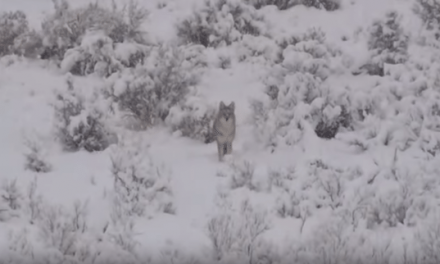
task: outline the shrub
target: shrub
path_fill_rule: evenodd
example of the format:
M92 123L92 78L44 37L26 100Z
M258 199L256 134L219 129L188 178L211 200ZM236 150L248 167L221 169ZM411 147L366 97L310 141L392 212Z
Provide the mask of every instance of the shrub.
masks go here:
M70 151L77 151L83 148L90 152L103 150L111 144L110 135L103 123L103 113L96 108L91 108L86 104L85 99L75 90L72 79L68 77L67 82L67 91L57 94L56 101L54 105L56 124L56 135L65 150Z
M14 47L14 43L19 36L25 34L29 31L27 18L24 12L20 11L16 11L14 12L4 12L0 14L0 56L4 56L4 55L12 53Z
M385 225L389 227L395 227L399 224L404 224L405 222L406 215L409 205L407 200L408 198L403 196L402 190L394 190L381 197L376 198L375 204L372 206L367 219L367 228L373 228L377 225Z
M275 204L277 215L283 218L290 217L297 218L301 218L305 222L310 213L304 210L304 201L302 201L300 192L297 191L292 188L294 186L293 181L298 178L295 167L291 167L281 170L274 170L272 169L268 171L269 179L269 190L272 192L278 192L277 196L276 205Z
M286 10L298 4L298 1L294 0L246 0L245 2L252 5L257 9L259 9L265 6L272 5L276 6L279 10Z
M301 3L302 4L308 7L313 7L319 9L324 9L328 11L332 11L336 10L340 8L340 1L338 0L302 0Z
M195 118L189 114L181 119L181 121L175 126L171 128L175 131L180 131L183 137L187 137L198 140L208 143L213 142L212 137L212 133L210 125L214 119L214 115L205 114L199 118Z
M254 181L253 176L254 178L255 165L250 162L245 160L246 161L244 161L240 163L232 163L230 166L231 171L230 182L231 180L230 187L233 189L244 187L248 188L250 190L258 190L258 187Z
M220 210L208 221L208 235L212 243L214 251L215 259L221 263L240 262L254 263L258 255L258 247L263 241L262 234L270 229L271 225L267 212L254 206L247 199L242 201L237 211L229 206L219 208ZM228 200L223 203L229 204ZM228 199L227 197L220 199Z
M39 195L37 192L38 182L36 176L29 185L26 195L26 208L25 210L30 219L29 218L31 224L34 224L39 218L40 220L41 215L43 212L43 198L40 193Z
M186 252L186 250L178 247L171 242L170 242L166 244L166 245L162 250L161 248L160 255L161 255L159 263L174 263L178 262L184 264L200 264L208 262L208 258L199 254L193 254Z
M145 45L137 43L131 43L125 42L123 43L116 43L114 46L114 50L115 58L124 66L128 68L133 68L140 64L142 65L144 63L145 59L149 52L149 47Z
M202 107L196 107L189 105L184 104L183 106L178 106L174 107L170 110L170 114L167 119L167 121L170 125L173 131L179 131L183 137L186 137L197 140L207 143L211 143L216 139L212 131L211 126L212 123L215 118L215 110L212 108L207 109Z
M93 32L87 31L82 39L80 46L75 47L67 50L62 61L60 66L63 71L70 72L75 75L79 75L84 76L96 72L100 75L107 77L118 70L121 66L119 62L115 58L113 47L113 41L102 32Z
M171 108L184 102L185 98L189 91L198 81L194 73L195 64L198 62L193 60L192 55L184 46L174 47L162 45L157 47L153 47L150 52L143 65L133 70L114 74L110 79L110 87L106 92L119 106L121 110L138 123L137 128L144 129L165 120L168 116Z
M274 42L272 38L267 36L260 36L244 35L237 43L236 48L236 52L239 62L246 61L257 64L266 64L268 63L273 64L278 62L279 58L279 48L276 42Z
M100 259L109 255L116 256L124 250L116 247L108 248L112 243L103 240L101 234L92 234L89 229L88 218L89 210L88 205L88 201L76 201L71 208L64 206L51 204L41 200L39 202L41 209L41 213L37 218L35 222L34 227L36 235L26 237L35 243L43 243L44 248L41 248L36 256L32 255L31 259L39 261L38 263L109 263L105 261L101 262ZM97 239L96 235L100 236Z
M336 71L336 69L332 69L332 63L331 59L342 55L342 51L336 47L327 43L325 33L319 28L310 28L304 33L299 35L295 35L277 40L280 50L279 59L280 65L279 69L275 69L275 75L282 77L295 72L309 73L323 81L330 75L331 71Z
M96 73L100 76L108 77L117 71L121 71L123 67L134 68L139 64L143 64L149 52L149 47L142 44L125 42L123 43L116 43L102 31L87 31L83 37L80 46L69 49L65 52L64 57L60 66L63 71L82 76L87 75L92 73Z
M280 49L279 63L274 66L266 82L266 100L251 100L251 107L253 111L253 121L257 138L265 145L274 147L280 144L292 145L301 140L304 130L310 126L320 138L333 138L341 126L351 128L352 122L350 105L345 90L331 90L325 82L332 73L336 74L341 70L332 63L332 59L342 54L340 50L327 43L325 35L321 30L312 28L304 34L281 39L277 41Z
M28 149L27 153L25 153L25 157L26 159L25 164L25 168L34 172L40 173L44 173L48 172L52 170L52 166L47 160L43 153L42 146L37 143L36 141L32 141L28 139L25 143Z
M349 209L352 202L345 199L350 192L349 188L345 188L349 182L361 177L364 173L359 168L355 167L341 168L332 166L320 160L313 160L308 163L307 173L303 174L297 171L296 167L291 167L275 170L271 169L268 173L269 179L269 190L276 198L275 210L278 216L284 218L290 217L302 220L300 231L302 231L304 225L308 218L315 214L316 210L330 208L335 211L339 211Z
M323 203L327 203L330 208L334 209L342 205L342 200L344 192L345 187L344 176L344 170L337 168L332 167L325 163L321 160L315 160L310 163L310 174L317 179L318 187L323 191L322 200Z
M427 219L423 225L423 228L419 227L415 235L415 241L418 249L422 253L420 257L422 263L436 263L440 257L439 251L440 249L439 243L440 241L440 229L438 216L438 212L435 211L432 216Z
M4 182L3 183L1 189L2 194L0 197L2 198L2 202L5 202L9 208L13 210L17 210L21 208L21 201L23 197L17 185L17 181L15 180L9 180Z
M375 21L370 29L370 34L368 42L368 48L371 53L371 61L365 66L369 74L384 76L384 63L391 64L398 64L406 62L408 58L408 45L409 37L399 23L399 17L397 11L387 12L385 19L381 21Z
M30 232L28 228L24 227L19 231L10 231L8 235L9 252L7 252L3 256L4 259L8 259L9 263L21 263L26 262L26 259L31 259L34 255L34 251L33 246L29 238L29 234Z
M433 31L437 40L440 36L439 28L440 26L440 2L436 0L418 0L415 2L417 2L414 6L413 11L421 18L424 23L425 27L430 31Z
M139 263L128 245L136 243L133 238L133 230L128 227L121 227L120 223L116 225L106 225L98 233L89 228L89 213L88 201L75 201L72 207L68 207L49 203L42 198L38 193L36 178L30 185L26 196L22 197L16 187L14 180L8 183L9 191L3 191L7 188L0 189L0 195L15 203L20 202L15 210L9 209L10 217L17 213L19 209L24 209L25 214L21 216L23 221L30 220L31 226L20 228L12 228L9 232L9 238L5 252L2 256L12 263L25 263L29 262L44 263ZM3 207L3 199L0 199L0 220L5 214ZM21 197L26 201L21 203Z
M89 30L102 30L106 36L110 37L114 43L131 42L146 43L145 34L140 28L149 13L132 0L123 9L119 9L114 5L112 10L101 7L96 3L92 3L85 7L75 8L71 8L66 0L54 0L55 12L45 18L42 24L44 43L46 47L46 51L42 58L50 58L54 57L59 59L63 58L65 50L79 46L84 35Z
M280 10L286 10L294 6L299 5L303 5L309 7L313 7L319 9L324 9L328 11L332 11L336 10L340 8L340 0L247 0L246 2L253 5L257 9L261 8L268 5L274 5Z
M77 221L70 221L76 218L60 206L49 206L44 207L44 212L39 220L38 225L40 228L40 235L48 247L55 248L57 251L54 257L61 258L66 258L68 259L74 257L81 244L79 240L81 233L85 232L87 228L85 220L86 214L85 208L79 211L77 211L78 215Z
M278 95L275 100L269 99L269 101L254 101L250 104L253 110L253 122L256 135L263 143L274 147L280 144L293 145L301 140L305 130L313 129L318 137L327 138L333 138L337 132L340 125L345 118L340 106L343 102L339 97L331 96L323 92L327 89L319 79L308 73L301 73L299 72L285 77L285 83L280 86Z
M220 45L228 45L240 39L242 35L253 35L257 36L264 33L264 22L263 17L259 15L253 7L234 0L206 0L202 8L194 11L192 15L177 25L177 33L182 42L186 44L189 43L200 44L206 47L216 47Z
M25 57L32 58L38 58L42 54L44 50L43 46L43 42L42 38L40 34L34 30L30 30L20 35L16 38L15 37L14 44L12 50L14 54L17 54Z
M212 143L215 139L215 135L212 130L212 124L216 114L216 107L209 103L198 95L197 86L196 89L192 89L181 101L180 103L170 108L169 114L166 119L166 123L172 130L174 132L180 133L181 136L201 141L205 143Z
M157 165L148 152L148 148L140 144L135 144L137 141L129 142L122 141L116 147L111 157L112 164L111 173L114 180L113 213L113 221L119 220L129 217L139 217L146 216L150 218L153 217L158 213L162 213L175 214L175 209L173 199L173 194L170 183L170 171L163 165Z
M21 191L17 185L17 179L13 180L4 180L0 189L0 221L7 221L12 218L20 216L19 210L22 206L23 199L23 195Z

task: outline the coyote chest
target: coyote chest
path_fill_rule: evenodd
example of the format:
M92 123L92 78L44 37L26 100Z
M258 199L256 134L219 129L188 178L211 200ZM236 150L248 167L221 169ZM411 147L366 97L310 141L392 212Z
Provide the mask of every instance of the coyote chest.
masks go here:
M217 131L217 137L223 138L227 138L228 137L233 136L233 135L235 131L235 124L233 118L230 118L227 120L223 117L219 119L215 128Z

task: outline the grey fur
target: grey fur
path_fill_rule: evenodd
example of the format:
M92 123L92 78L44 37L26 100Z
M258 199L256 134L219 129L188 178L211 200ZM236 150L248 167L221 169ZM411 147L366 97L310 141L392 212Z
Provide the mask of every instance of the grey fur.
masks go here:
M235 103L233 101L228 107L222 102L220 102L219 109L218 113L214 121L213 128L213 132L215 136L217 142L218 152L219 161L222 161L224 155L232 153L232 143L235 138L236 128Z

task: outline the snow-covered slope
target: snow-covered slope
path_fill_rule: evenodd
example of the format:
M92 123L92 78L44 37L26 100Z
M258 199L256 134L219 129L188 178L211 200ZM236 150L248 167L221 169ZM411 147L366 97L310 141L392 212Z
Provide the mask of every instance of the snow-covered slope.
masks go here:
M108 98L96 95L119 79L123 79L127 71L105 78L98 75L74 76L50 62L10 55L0 58L0 178L3 182L0 192L0 263L178 263L205 263L217 261L224 263L413 263L429 263L440 256L438 210L440 195L439 166L440 137L437 130L440 114L435 112L440 94L437 79L440 62L436 45L432 43L422 21L413 11L415 0L341 0L339 10L326 11L300 5L281 11L274 6L266 6L254 12L264 17L268 30L260 36L243 36L229 45L187 51L202 61L203 66L194 71L199 79L187 101L203 109L217 109L219 102L236 102L237 130L233 153L222 162L218 161L216 144L185 137L178 131L172 132L168 123L179 116L179 110L173 112L165 123L145 130L133 131L122 126L118 111L106 122L118 140L102 151L64 151L56 137L54 108L58 94L66 94L66 79L91 102L88 107L103 109L109 104ZM150 14L143 26L151 43L175 43L177 35L176 26L192 14L193 9L204 5L202 0L145 1ZM393 42L406 41L407 47L402 54L397 47L389 47L390 56L371 43L375 20L384 21L388 11L397 11L402 32ZM0 0L1 10L21 10L26 13L31 27L38 30L45 15L54 11L50 0ZM328 139L318 137L314 130L319 120L328 120L341 115L343 105L351 114L350 124L339 129L335 137ZM363 65L391 57L396 61L384 65L383 76L368 74ZM264 92L271 85L277 85L279 92L275 107ZM37 172L26 167L35 155L48 170ZM293 35L301 37L277 53L282 39ZM263 106L267 119L257 115L254 105L257 100ZM121 174L132 176L129 182L117 185ZM385 39L389 29L384 26L378 40ZM89 2L71 1L72 7L81 7ZM139 180L135 175L148 175L148 182ZM229 64L223 68L219 66L225 57ZM112 1L103 1L99 4L110 6ZM148 72L160 67L153 63ZM83 41L82 47L94 46Z

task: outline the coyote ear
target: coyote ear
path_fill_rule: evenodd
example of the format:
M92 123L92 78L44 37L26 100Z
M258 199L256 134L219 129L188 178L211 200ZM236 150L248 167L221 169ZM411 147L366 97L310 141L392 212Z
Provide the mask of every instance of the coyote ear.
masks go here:
M221 109L225 108L225 105L223 101L221 101L219 105L220 110Z
M233 109L231 110L235 110L235 103L236 102L232 101L229 106L231 108Z

